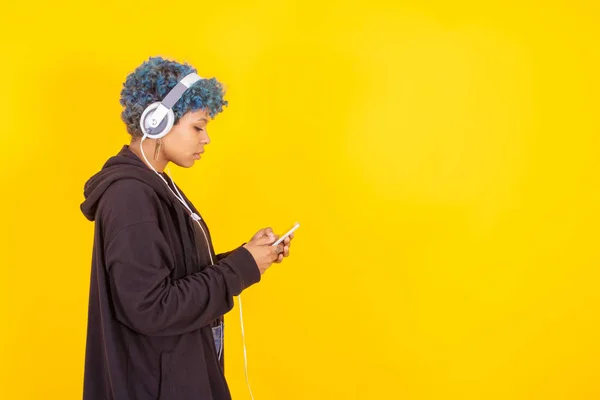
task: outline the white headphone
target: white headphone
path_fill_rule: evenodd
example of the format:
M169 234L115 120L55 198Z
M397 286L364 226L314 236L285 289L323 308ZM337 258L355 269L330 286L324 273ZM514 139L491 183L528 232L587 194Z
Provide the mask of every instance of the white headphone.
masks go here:
M143 143L145 139L159 139L167 135L173 126L175 117L172 108L183 95L189 87L199 80L204 79L195 73L190 73L180 80L176 86L172 88L162 101L152 103L146 107L140 118L140 126L143 132L143 136L140 142L140 150L143 157L147 164L164 182L171 192L182 204L189 211L191 218L197 222L201 219L189 206L185 201L173 183L177 194L172 190L163 176L158 173L147 159L143 149Z
M185 92L190 87L196 82L203 79L195 73L190 73L178 82L178 83L165 97L162 101L153 103L147 106L141 116L140 121L140 126L145 138L158 139L164 137L170 131L174 124L174 113L172 108Z

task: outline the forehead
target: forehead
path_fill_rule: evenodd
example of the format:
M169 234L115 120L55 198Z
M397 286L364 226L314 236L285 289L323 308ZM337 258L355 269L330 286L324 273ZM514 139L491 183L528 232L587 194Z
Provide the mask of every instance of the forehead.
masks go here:
M189 121L192 122L207 122L211 119L207 111L203 109L200 110L194 111L189 111L187 116Z

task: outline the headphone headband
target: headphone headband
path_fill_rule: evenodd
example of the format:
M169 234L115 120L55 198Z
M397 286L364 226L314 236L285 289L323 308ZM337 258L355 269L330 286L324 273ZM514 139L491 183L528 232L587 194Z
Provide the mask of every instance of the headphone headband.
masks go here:
M145 136L153 139L157 139L163 137L169 132L173 125L174 121L174 115L172 108L185 92L190 87L195 83L203 78L195 73L190 73L180 80L176 86L169 91L162 101L153 103L146 107L140 119L140 123L142 131ZM165 117L167 118L165 122Z

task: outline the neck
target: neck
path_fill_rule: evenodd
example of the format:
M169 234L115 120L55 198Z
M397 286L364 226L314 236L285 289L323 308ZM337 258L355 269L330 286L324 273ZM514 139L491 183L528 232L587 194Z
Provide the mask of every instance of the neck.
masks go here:
M142 144L145 160L142 154L140 148L141 138L136 138L132 139L129 146L130 150L140 158L144 164L148 165L147 160L151 165L157 173L162 173L169 162L167 161L160 150L155 158L156 140L150 139L145 139Z

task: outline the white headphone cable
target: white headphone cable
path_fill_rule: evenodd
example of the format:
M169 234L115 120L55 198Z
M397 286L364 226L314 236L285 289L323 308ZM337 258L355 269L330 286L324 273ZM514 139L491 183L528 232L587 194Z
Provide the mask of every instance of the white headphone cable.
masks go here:
M248 374L247 354L244 329L243 316L242 304L241 295L238 295L238 301L240 314L241 330L243 347L244 361L244 365L245 377L251 399L254 400L253 394L250 386Z
M195 221L202 230L209 254L211 265L215 265L212 256L206 233L200 222L200 216L193 212L187 204L179 192L169 172L168 175L177 193L177 195L170 187L164 177L157 172L148 160L145 155L142 144L146 136L144 135L140 142L140 150L143 157L147 164L163 181L171 192L182 204L190 213L191 218ZM249 381L248 372L247 352L245 338L241 295L237 295L240 312L240 318L242 338L244 359L244 367L247 386L252 400L254 399ZM218 354L218 359L220 360L223 348L224 330L223 324L221 321L221 335L220 346Z

